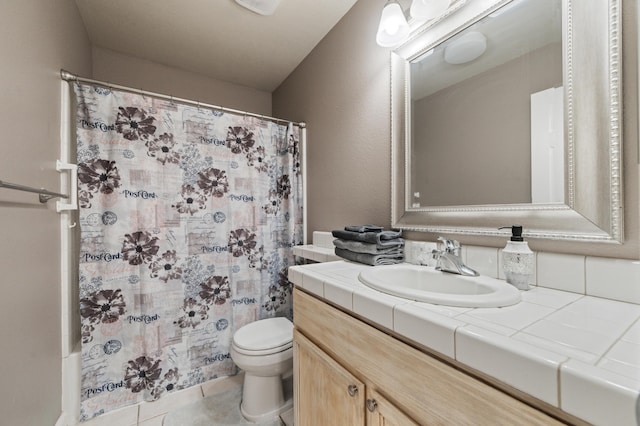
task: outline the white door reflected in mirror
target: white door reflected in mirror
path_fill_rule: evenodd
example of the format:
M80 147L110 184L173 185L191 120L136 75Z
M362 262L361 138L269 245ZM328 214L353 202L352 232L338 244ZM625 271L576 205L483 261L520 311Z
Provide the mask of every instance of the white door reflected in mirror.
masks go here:
M563 110L563 88L559 87L541 91L531 95L531 185L532 203L564 203L565 173L564 127Z

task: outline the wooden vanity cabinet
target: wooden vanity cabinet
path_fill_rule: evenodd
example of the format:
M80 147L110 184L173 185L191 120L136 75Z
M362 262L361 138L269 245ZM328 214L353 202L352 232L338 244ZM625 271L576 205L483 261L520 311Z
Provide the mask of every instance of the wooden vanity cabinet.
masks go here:
M295 370L297 374L295 381L297 399L294 404L296 415L295 425L305 426L320 425L369 425L373 426L418 425L377 391L367 386L296 330L294 340Z
M366 425L373 426L418 426L419 424L414 421L395 405L374 389L367 387L367 396L365 404L366 409Z
M298 413L294 422L295 426L316 425L364 425L365 415L363 408L365 403L364 384L302 335L295 329L294 334L294 370L297 375L294 379L295 394L305 396L294 401L294 408Z
M554 425L563 423L495 388L381 331L297 288L294 292L294 405L296 426L423 425Z

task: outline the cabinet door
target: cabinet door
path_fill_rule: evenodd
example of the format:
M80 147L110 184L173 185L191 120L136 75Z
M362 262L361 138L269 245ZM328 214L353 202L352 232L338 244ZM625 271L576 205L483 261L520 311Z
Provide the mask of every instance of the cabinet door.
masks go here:
M371 389L367 389L366 401L367 413L366 411L367 422L367 426L418 426L418 423L415 422L378 392Z
M314 344L296 330L294 334L294 398L295 426L322 426L333 425L364 426L365 416L364 402L365 398L365 391L364 384L356 378Z

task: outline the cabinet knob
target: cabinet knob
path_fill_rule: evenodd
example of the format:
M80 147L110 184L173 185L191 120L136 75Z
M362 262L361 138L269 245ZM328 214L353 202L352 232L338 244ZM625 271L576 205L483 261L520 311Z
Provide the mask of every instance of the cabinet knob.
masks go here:
M377 401L376 403L375 399L367 399L366 402L367 409L371 412L373 412L375 411L377 407Z
M353 385L349 385L347 389L350 396L352 396L352 397L356 395L358 391L358 387L357 386L352 384Z

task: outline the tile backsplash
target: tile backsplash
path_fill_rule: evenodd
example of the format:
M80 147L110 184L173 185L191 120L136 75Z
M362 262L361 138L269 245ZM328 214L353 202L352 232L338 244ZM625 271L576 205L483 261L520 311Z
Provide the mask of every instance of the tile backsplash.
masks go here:
M616 259L545 252L536 252L536 267L533 285L576 293L633 303L640 304L640 260ZM462 250L463 261L481 274L495 278L504 279L501 257L502 250L497 248L463 245ZM405 247L406 261L410 263L433 265L433 261L429 259L432 250L436 248L436 244L431 242L407 241Z
M314 246L322 248L333 249L334 247L333 242L334 238L330 232L318 231L314 231L312 237L312 242Z
M565 254L547 253L542 252L537 254L536 259L536 269L541 270L537 281L538 285L581 294L586 294L585 277L585 256Z
M536 252L536 266L533 285L548 288L633 303L640 304L640 260L615 259L589 256L543 252ZM462 256L465 263L483 275L505 280L502 268L502 248L462 245ZM426 242L405 240L405 261L409 263L435 266L435 261L432 256L432 251L437 248L436 242ZM333 237L330 232L317 231L313 233L313 246L333 250Z

